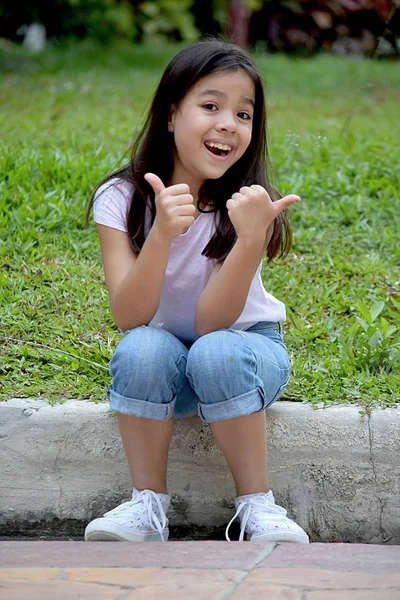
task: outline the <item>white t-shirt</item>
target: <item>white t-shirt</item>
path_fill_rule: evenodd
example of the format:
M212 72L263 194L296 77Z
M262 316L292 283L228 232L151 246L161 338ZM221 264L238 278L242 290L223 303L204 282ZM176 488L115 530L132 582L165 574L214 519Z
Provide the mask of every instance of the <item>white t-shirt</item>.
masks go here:
M192 342L198 338L194 326L195 310L197 302L209 279L211 273L217 261L201 254L215 231L215 213L200 213L190 228L184 233L174 238L172 242L158 310L149 324L162 327L184 341ZM127 233L127 217L132 191L132 184L115 178L102 185L96 193L93 209L95 222ZM261 261L251 284L245 306L240 316L231 328L245 330L260 321L280 322L286 319L285 305L265 290L262 283L261 275L262 261ZM150 231L150 214L147 210L145 222L145 236Z

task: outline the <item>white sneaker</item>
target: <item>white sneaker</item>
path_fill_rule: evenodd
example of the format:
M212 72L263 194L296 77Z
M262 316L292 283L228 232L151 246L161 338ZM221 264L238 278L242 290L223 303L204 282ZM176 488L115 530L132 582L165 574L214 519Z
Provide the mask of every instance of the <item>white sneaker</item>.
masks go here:
M233 522L237 517L241 521L241 525L239 541L243 541L245 532L247 540L254 542L291 542L309 544L309 538L303 529L293 521L287 517L287 511L283 508L275 504L275 500L271 490L267 493L259 493L240 496L235 499L235 503L236 513L228 525L226 531L226 538L229 542L228 530Z
M134 488L131 500L104 514L102 518L95 519L88 524L85 530L84 541L128 541L132 542L153 541L167 541L169 536L168 521L166 514L170 505L170 496L166 494L160 494L150 490L139 491Z

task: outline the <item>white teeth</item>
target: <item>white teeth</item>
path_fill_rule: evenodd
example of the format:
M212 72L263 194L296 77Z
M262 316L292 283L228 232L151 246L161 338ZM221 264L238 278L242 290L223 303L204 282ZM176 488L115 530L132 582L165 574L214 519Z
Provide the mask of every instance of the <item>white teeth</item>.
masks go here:
M212 147L214 147L221 150L227 151L231 151L232 149L232 147L228 145L222 144L220 143L206 142L206 145Z

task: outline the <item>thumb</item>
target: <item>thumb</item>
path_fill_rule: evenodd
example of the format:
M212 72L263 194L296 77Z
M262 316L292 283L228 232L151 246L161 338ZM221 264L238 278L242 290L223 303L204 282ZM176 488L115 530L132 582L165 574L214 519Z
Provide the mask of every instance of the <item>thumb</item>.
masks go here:
M148 182L153 189L155 193L155 195L157 195L162 192L165 188L165 187L161 179L156 175L152 173L148 173L144 175L144 179Z
M279 213L286 209L290 205L301 201L300 197L296 195L290 194L278 200L273 203L274 207L277 208Z

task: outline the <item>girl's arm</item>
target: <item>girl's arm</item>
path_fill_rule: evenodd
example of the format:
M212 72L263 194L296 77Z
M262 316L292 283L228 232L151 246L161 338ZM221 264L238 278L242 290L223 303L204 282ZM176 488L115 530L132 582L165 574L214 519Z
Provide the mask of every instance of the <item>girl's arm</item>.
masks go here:
M228 328L238 319L244 308L252 280L273 232L274 220L281 212L291 204L300 201L299 197L292 194L273 202L265 188L258 185L244 186L227 201L228 214L237 234L237 241L225 260L224 264L209 282L198 300L195 317L195 329L199 336L203 335L221 328Z
M126 233L103 225L97 225L101 248L106 283L109 293L111 310L118 328L125 330L148 324L157 312L160 300L162 287L168 262L171 240L160 235L152 227L139 255L135 254L131 247Z
M156 313L160 302L162 287L167 267L172 240L193 224L195 209L188 184L176 184L166 188L160 178L156 174L146 173L145 178L155 192L156 214L154 222L139 255L135 254L131 248L127 234L107 226L97 225L100 240L106 283L109 292L111 308L117 326L123 330L132 329L149 323Z
M195 316L195 329L197 334L201 336L216 330L230 327L239 317L245 306L251 283L273 232L273 224L268 229L266 236L248 241L238 238L235 244L222 265L218 263L212 273L206 287L198 300Z

